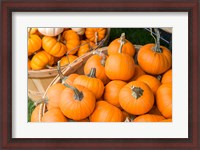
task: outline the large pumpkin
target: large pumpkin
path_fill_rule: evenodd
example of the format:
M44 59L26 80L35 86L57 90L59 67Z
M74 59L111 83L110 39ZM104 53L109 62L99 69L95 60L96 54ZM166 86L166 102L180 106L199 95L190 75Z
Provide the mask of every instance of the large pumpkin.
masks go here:
M123 120L123 115L120 109L112 105L105 101L98 101L96 104L95 110L93 112L90 116L90 118L89 116L90 122L122 122Z
M40 50L40 49L42 45L42 41L40 37L38 35L34 34L30 34L28 40L28 56L32 55L33 53L39 50Z
M125 38L125 33L122 33L120 38L118 38L114 40L109 44L108 49L108 55L114 54L119 52L118 51L120 47L121 45L122 47L122 53L125 53L131 56L134 56L135 52L135 48L133 44L126 39Z
M64 28L38 28L38 31L42 34L46 36L56 36L60 34L62 31L63 33Z
M87 118L93 111L95 107L95 104L96 100L94 95L91 91L84 87L79 85L71 86L67 85L65 86L69 86L63 90L60 96L59 106L64 115L69 118L75 120L79 120Z
M59 108L53 108L49 110L45 113L44 114L42 118L42 122L67 122L67 119L64 115Z
M119 93L119 102L122 108L129 113L135 115L141 115L147 113L153 107L154 101L154 97L153 93L149 87L144 83L140 81L133 81L131 82L130 82L121 89Z
M96 78L96 68L92 68L89 74L87 75L80 75L74 80L73 84L76 85L81 85L87 88L94 93L94 94L96 98L97 99L101 98L102 94L103 96L104 89L104 85L102 81L100 79Z
M104 36L105 38L106 32L106 28L86 28L85 34L86 38L93 42L97 43L98 42L102 40L103 40Z
M161 83L172 83L172 69L169 70L163 74L162 78Z
M156 103L159 110L165 118L172 118L172 84L170 83L164 83L166 84L162 84L158 89L156 93Z
M150 114L145 114L140 116L139 116L134 119L133 122L159 122L163 120L165 120L165 118L164 117L160 115Z

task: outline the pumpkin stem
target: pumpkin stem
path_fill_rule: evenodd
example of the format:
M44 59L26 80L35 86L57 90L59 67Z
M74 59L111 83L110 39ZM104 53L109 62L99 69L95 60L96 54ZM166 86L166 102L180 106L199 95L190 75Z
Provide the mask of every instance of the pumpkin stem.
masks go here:
M87 76L92 78L96 78L96 68L91 68L90 72Z
M122 48L125 43L125 33L122 33L119 40L120 44L120 46L118 52L121 53L122 53Z
M156 34L156 38L157 38L155 41L155 46L153 48L154 51L160 53L162 53L162 49L160 47L160 33L158 29L159 28L154 28Z
M61 34L59 34L57 40L58 41L60 41L61 37Z
M139 87L136 87L132 86L131 88L132 92L132 96L136 99L137 99L143 95L144 90Z

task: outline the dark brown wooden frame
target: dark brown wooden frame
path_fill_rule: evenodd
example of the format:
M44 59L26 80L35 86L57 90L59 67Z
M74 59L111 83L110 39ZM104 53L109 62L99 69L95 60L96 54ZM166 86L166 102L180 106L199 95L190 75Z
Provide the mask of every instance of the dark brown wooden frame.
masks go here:
M0 76L1 89L0 107L0 147L3 149L10 149L35 148L44 149L48 148L61 149L115 149L176 149L180 148L183 149L191 149L195 150L200 149L200 125L199 121L200 117L200 106L198 100L200 100L199 91L200 93L199 82L200 73L199 50L199 11L200 5L198 0L120 0L85 0L84 2L80 0L27 0L3 0L1 3L1 44L0 59L1 63L0 68L1 73ZM38 12L52 11L63 12L72 12L70 11L81 12L87 11L92 12L102 11L113 12L117 12L121 11L126 12L189 12L189 48L188 46L189 53L188 57L189 59L189 73L188 71L189 79L188 95L189 109L189 137L182 139L174 139L170 138L166 139L32 139L16 139L12 138L12 114L11 116L12 108L12 58L11 60L12 52L12 12L31 12L29 11Z

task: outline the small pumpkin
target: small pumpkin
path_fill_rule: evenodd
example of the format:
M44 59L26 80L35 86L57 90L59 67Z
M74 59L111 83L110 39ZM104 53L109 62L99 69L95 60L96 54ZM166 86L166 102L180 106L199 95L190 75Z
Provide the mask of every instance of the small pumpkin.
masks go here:
M160 122L172 122L172 119L163 119L165 120L161 120Z
M132 121L134 122L159 122L165 119L164 117L160 115L150 114L143 114L145 115L141 115L137 117Z
M95 95L96 99L102 98L100 97L103 95L104 89L104 85L102 81L100 79L96 78L96 68L92 68L89 74L87 75L80 75L74 80L73 84L75 85L79 85L83 86L87 88Z
M150 87L154 94L155 95L157 90L161 84L159 80L155 77L150 75L143 75L139 77L136 81L141 81L145 83Z
M79 35L83 35L85 32L85 28L70 28L77 33Z
M89 116L90 122L122 122L123 120L123 115L120 109L112 105L105 101L98 101L96 104L96 106L92 114Z
M161 81L161 83L172 83L172 69L169 70L163 74Z
M138 53L137 60L138 58L138 62L142 69L146 72L153 75L157 75L161 74L165 72L170 68L171 68L172 64L172 55L170 50L163 46L160 46L160 41L159 43L160 37L160 35L158 30L156 30L157 35L157 39L156 44L147 44L141 47Z
M79 120L87 118L93 111L95 107L95 104L96 100L94 94L88 89L80 85L70 86L64 83L67 87L63 90L60 96L59 106L64 115L69 118L75 120Z
M64 28L38 28L38 31L42 34L46 36L56 36L63 32Z
M120 90L119 95L119 102L122 108L129 113L135 115L141 115L146 113L151 110L152 106L153 108L154 101L154 97L153 93L149 87L144 83L140 81L132 81L127 84Z
M156 103L159 110L165 118L172 118L172 84L170 83L164 83L166 84L162 84L158 89L156 93Z
M98 42L102 40L103 40L104 36L105 38L106 32L106 28L86 28L85 34L86 38L93 42L97 43Z
M71 30L68 30L64 31L62 35L62 39L65 41L62 41L66 44L67 50L67 54L74 54L78 51L80 43L80 39L79 36L75 31Z
M52 66L54 62L54 57L47 53L47 52L43 50L41 51L40 51L33 56L31 60L31 66L32 70L37 70L44 69L47 65Z
M40 50L40 49L42 45L42 41L40 37L38 35L34 34L30 34L28 38L28 56L32 55L33 53L39 50Z
M46 111L46 104L45 103L41 103L35 107L31 115L31 120L29 121L34 122L41 122L41 120L43 116Z
M75 73L71 74L70 75L65 77L64 80L64 82L72 86L74 82L74 81L79 75Z
M134 46L131 42L126 39L125 38L125 33L122 33L120 38L118 38L114 40L109 44L108 49L108 55L114 54L119 52L118 51L120 47L121 45L122 47L122 53L125 53L131 56L131 57L134 56L135 52L136 51Z
M63 66L68 65L79 57L75 56L77 55L65 55L67 56L63 56L60 61L60 65Z
M118 97L120 89L127 84L126 82L118 80L112 80L114 81L110 81L105 87L104 93L104 97L105 101L106 101L115 106L119 108L121 107L119 103L119 99Z
M63 114L59 108L53 108L49 110L45 113L44 114L42 118L42 122L67 122L68 120L67 119Z
M110 81L108 77L106 76L105 69L105 63L107 56L105 54L101 53L97 53L93 55L86 61L86 62L84 66L84 73L85 75L89 74L91 69L94 68L96 68L96 78L100 78L98 79L102 80L103 83L106 84Z
M88 42L85 40L81 40L80 46L77 53L78 57L79 57L90 51L90 47Z
M139 65L135 64L135 72L133 76L130 80L130 81L134 81L139 77L146 74L141 68Z

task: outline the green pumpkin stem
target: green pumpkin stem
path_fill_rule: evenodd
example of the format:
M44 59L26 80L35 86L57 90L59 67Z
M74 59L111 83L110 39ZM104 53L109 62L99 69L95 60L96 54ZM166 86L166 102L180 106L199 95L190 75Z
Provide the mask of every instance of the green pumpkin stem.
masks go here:
M153 48L154 51L158 53L162 53L162 49L160 47L160 33L158 28L154 28L156 35L155 46Z
M120 46L118 52L121 53L122 53L122 48L125 43L125 33L122 33L119 40L120 44Z
M140 98L143 94L144 90L139 87L136 87L132 86L131 88L132 92L132 96L136 99Z
M96 78L96 68L91 68L90 72L87 76L92 78Z

